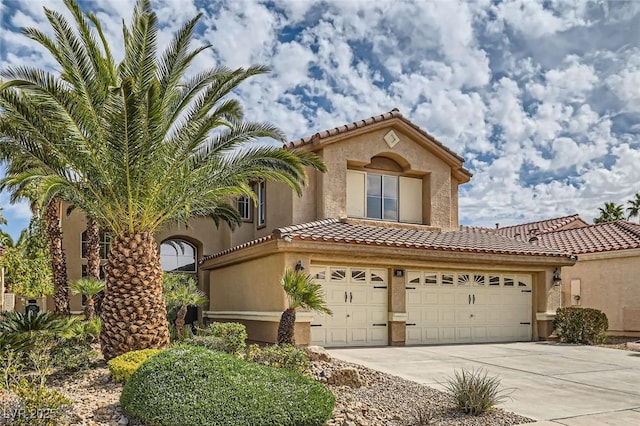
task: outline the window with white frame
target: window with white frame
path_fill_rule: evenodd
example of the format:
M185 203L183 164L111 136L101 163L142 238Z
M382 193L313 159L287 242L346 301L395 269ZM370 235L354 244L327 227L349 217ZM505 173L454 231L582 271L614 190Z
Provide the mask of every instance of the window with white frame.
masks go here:
M241 218L244 221L251 221L251 201L249 197L243 195L238 198L237 204L237 208Z
M422 214L422 179L378 173L369 173L357 170L347 170L347 216L412 223L422 223L423 219Z
M260 227L265 225L266 221L266 182L263 180L258 182L257 187L258 204L257 209L257 225Z

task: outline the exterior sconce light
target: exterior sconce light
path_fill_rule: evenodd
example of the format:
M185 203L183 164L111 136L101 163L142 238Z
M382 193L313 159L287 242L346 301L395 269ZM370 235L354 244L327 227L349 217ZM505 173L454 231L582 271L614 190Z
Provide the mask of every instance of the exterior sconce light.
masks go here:
M394 276L397 277L403 277L404 275L404 270L400 269L394 269Z
M559 271L558 268L555 268L553 274L552 282L554 286L560 286L562 283L562 279Z
M294 268L295 271L298 272L299 272L304 270L304 267L302 265L301 260L298 260Z

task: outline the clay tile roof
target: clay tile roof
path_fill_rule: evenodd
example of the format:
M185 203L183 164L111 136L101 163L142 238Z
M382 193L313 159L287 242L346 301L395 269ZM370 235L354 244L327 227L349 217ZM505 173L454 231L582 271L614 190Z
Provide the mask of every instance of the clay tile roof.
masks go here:
M515 238L524 241L529 241L529 239L535 236L539 238L540 234L557 231L569 226L572 228L576 228L590 226L577 214L545 220L498 228L493 230L497 234L512 238Z
M310 144L326 138L361 128L377 123L393 119L398 119L405 123L433 142L435 144L463 163L463 158L448 148L434 137L412 122L404 117L396 107L389 112L374 116L348 124L336 127L332 129L324 130L307 137L292 141L284 145L284 149L291 149ZM465 173L471 174L465 169L463 169Z
M640 248L640 225L635 223L630 222L623 220L591 225L584 227L572 229L560 230L543 234L539 236L539 244L549 247L571 252L577 254L581 254Z
M571 254L560 250L513 239L487 232L470 230L441 232L376 226L351 223L347 220L326 219L318 221L275 229L271 236L250 242L210 256L202 260L219 257L225 254L275 238L290 238L294 240L325 241L363 245L393 247L412 248L442 251L501 254L546 256L559 257L567 257Z

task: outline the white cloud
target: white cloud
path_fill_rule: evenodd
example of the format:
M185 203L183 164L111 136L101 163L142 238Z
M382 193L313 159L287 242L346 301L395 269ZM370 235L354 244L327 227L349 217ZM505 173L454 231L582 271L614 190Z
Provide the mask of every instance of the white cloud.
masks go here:
M196 2L192 0L154 0L154 5L163 29L158 40L162 47L180 25L200 11L204 12L196 42L214 44L195 61L196 70L220 64L236 67L259 63L271 66L273 73L248 80L235 94L244 102L247 119L275 122L293 139L399 107L404 115L469 160L465 163L475 173L471 183L461 187L460 214L464 222L488 225L537 219L578 212L590 220L604 201L623 202L637 191L640 137L640 42L632 29L640 10L637 2L594 3L557 0L538 2L526 0L488 1L403 1L333 0L321 3L297 0ZM55 65L46 52L5 24L0 27L1 65L32 65L51 69ZM129 22L135 0L93 0L82 4L97 11L117 59L122 57L121 21ZM61 0L21 1L16 9L3 8L3 20L14 25L35 25L48 32L42 11L42 4L61 10Z

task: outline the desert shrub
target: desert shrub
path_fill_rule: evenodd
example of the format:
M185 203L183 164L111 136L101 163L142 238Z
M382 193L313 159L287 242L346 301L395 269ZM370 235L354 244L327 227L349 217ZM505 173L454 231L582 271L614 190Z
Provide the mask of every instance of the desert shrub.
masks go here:
M197 331L198 336L212 336L220 339L217 350L237 355L244 353L246 346L247 333L246 328L243 324L230 322L226 323L218 322L214 322L205 328L199 328Z
M0 389L10 389L13 385L18 383L19 379L26 367L23 362L23 358L22 353L9 346L3 346L0 352Z
M111 375L114 381L119 382L127 381L136 370L150 357L163 351L160 349L142 349L144 350L131 351L116 357L108 361L108 367Z
M76 322L71 328L69 334L68 332L69 337L77 338L83 340L88 343L98 342L99 337L102 326L102 322L99 316L95 316L90 320L85 320Z
M244 361L226 353L213 351L198 347L183 345L168 349L148 360L137 370L125 384L119 401L124 411L137 417L145 423L158 426L175 425L178 418L183 426L197 425L202 426L250 425L259 426L297 425L304 426L321 425L332 416L335 398L329 390L321 384L294 372L265 366Z
M602 344L606 339L606 333L608 329L608 320L605 314L599 310L590 308L574 307L565 307L563 308L558 308L554 322L555 331L561 342L593 345Z
M447 394L453 398L458 408L468 414L475 415L479 415L490 410L496 405L504 401L511 394L512 390L501 388L501 380L496 376L489 376L487 372L483 369L473 370L469 370L462 368L460 371L456 370L453 377L448 378L443 385Z
M5 417L8 417L8 424L19 426L25 425L54 426L62 424L68 424L64 420L66 413L70 411L71 401L58 391L30 382L23 378L11 389L18 399L5 408Z
M31 312L25 314L18 312L4 312L0 317L0 333L8 335L27 334L32 335L38 332L46 332L55 335L67 335L73 328L80 319L74 318L68 318L58 314L47 312L39 312L35 314Z
M90 343L83 336L67 338L59 339L56 344L51 350L51 357L54 366L62 369L68 372L73 371L85 370L89 367L97 355L96 351L92 348Z
M263 347L253 344L248 347L247 351L246 360L277 368L283 368L297 372L301 374L305 373L309 367L309 362L307 354L302 350L292 345L274 345Z

